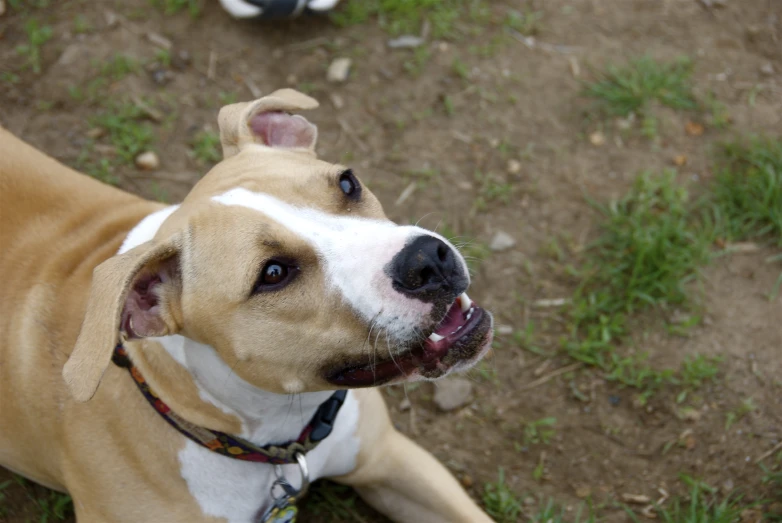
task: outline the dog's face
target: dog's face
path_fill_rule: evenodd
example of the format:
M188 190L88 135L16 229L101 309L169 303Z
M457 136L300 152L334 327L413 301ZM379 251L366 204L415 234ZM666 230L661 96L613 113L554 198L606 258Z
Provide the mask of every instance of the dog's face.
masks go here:
M492 316L472 302L466 293L470 278L463 258L448 241L434 233L412 226L398 226L387 219L378 200L349 168L319 161L313 154L317 129L303 118L282 112L312 107L315 101L286 89L251 104L230 105L220 113L221 135L226 158L201 180L179 208L159 227L154 244L127 252L130 275L115 285L127 287L112 310L117 331L134 338L178 333L212 346L239 377L264 390L285 393L378 385L408 380L431 379L470 367L490 348Z

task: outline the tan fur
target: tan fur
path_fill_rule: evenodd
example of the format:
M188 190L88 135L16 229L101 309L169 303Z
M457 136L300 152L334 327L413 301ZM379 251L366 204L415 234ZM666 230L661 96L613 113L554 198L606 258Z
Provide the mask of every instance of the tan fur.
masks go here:
M308 274L302 293L291 297L262 296L252 302L246 300L262 261L281 246L304 261L316 257L310 246L271 221L260 228L249 209L220 207L208 198L236 187L268 193L295 205L313 206L329 213L384 218L380 204L367 190L360 204L348 205L331 189L343 168L316 159L311 148L272 151L256 145L245 121L260 111L307 109L317 105L313 99L287 89L255 102L226 107L219 113L225 159L205 176L158 232L156 239L115 257L128 232L146 216L163 208L72 171L0 129L0 273L4 278L0 302L0 465L73 496L79 522L207 521L179 473L177 454L185 439L160 421L123 370L109 363L118 336L124 298L137 275L172 257L180 257L184 271L162 291L160 334L179 333L217 348L223 360L248 382L269 391L285 393L285 382L302 380L305 390L331 389L318 370L332 358L340 357L347 340L359 347L367 332L347 306L320 307L328 292L317 275ZM392 428L380 393L372 389L357 391L361 406L359 437L363 442L356 471L339 479L356 487L368 501L397 521L489 521L434 458ZM240 432L240 421L201 399L191 376L154 341L132 340L125 343L134 362L162 399L181 415L199 425L227 432ZM273 311L258 319L257 306Z

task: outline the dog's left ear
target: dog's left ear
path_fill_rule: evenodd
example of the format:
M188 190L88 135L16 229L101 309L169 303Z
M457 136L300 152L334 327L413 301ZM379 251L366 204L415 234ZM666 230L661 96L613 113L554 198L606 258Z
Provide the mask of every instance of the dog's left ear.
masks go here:
M237 154L243 146L254 143L276 148L283 148L313 154L317 139L317 127L301 116L292 113L316 108L319 104L316 100L295 90L286 88L278 90L267 96L252 102L234 104L223 107L218 116L220 135L224 159Z
M85 315L76 344L61 373L74 399L82 403L92 398L108 365L120 337L127 339L162 336L174 334L180 330L178 322L181 291L181 279L179 266L180 240L178 235L163 241L152 240L105 261L95 268Z

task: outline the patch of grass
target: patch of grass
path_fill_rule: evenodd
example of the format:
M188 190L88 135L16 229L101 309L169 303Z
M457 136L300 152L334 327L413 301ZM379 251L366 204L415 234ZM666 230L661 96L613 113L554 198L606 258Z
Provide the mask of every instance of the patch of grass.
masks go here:
M192 149L193 155L197 162L203 165L212 165L218 162L222 159L222 154L220 138L219 134L211 130L203 130L196 134L192 143Z
M525 424L524 431L524 445L528 446L532 444L549 444L551 439L556 433L554 427L557 421L556 418L549 417L547 418L543 418Z
M173 15L185 10L189 13L191 17L195 18L199 16L201 12L202 6L201 0L150 0L151 4L161 10L167 15Z
M6 495L4 491L12 484L12 480L7 480L0 483L0 517L4 517L7 513L7 509L5 503Z
M139 68L138 62L133 58L123 54L117 53L111 58L107 60L99 66L99 72L100 76L110 79L114 81L118 81L129 75L137 72Z
M678 110L696 110L699 106L692 89L691 79L693 64L689 58L683 57L669 63L661 63L647 56L632 60L625 66L609 65L599 81L585 85L584 95L596 99L600 111L609 115L625 117L632 113L644 113L650 103L655 102Z
M467 64L465 63L457 57L453 61L451 67L452 71L460 78L465 81L469 80L470 76L470 72Z
M429 21L433 38L453 38L459 32L459 24L469 22L474 25L481 25L487 22L491 14L486 0L363 0L359 1L344 2L341 8L331 14L331 18L337 25L344 26L360 24L376 18L380 20L385 29L394 35L419 33L425 20Z
M626 196L607 205L597 206L603 215L600 238L589 249L586 265L580 272L583 281L576 292L571 313L574 324L574 341L567 346L571 356L584 362L606 368L612 366L607 356L615 343L623 338L627 331L627 316L652 307L664 308L674 305L689 305L689 298L684 285L696 276L698 268L710 258L711 235L704 232L691 214L688 192L675 184L675 172L667 171L661 176L643 173Z
M418 76L423 73L431 57L431 51L428 47L422 46L414 49L412 53L411 58L403 63L403 66L407 72L414 76Z
M742 520L741 512L753 506L742 503L742 497L734 495L719 500L715 490L699 481L687 481L692 486L688 498L676 498L665 506L656 506L655 510L660 520L666 523L735 523ZM639 519L629 508L625 507L627 513L635 523L640 523Z
M305 502L308 509L320 516L327 517L326 521L343 523L352 522L365 523L365 519L361 517L355 509L355 505L358 498L354 490L347 486L337 484L330 481L318 481L312 487Z
M517 522L522 510L522 505L520 497L506 484L504 470L501 466L498 472L498 480L495 482L486 483L482 499L485 510L497 523L510 523Z
M540 29L540 20L542 19L543 13L539 11L520 11L511 9L506 14L504 22L504 26L525 36L532 36L537 35Z
M34 19L29 19L25 24L25 31L28 39L28 43L17 46L16 51L19 54L27 58L26 65L36 74L40 74L41 70L41 47L52 38L53 34L51 27L39 25L38 21Z
M20 78L17 74L5 71L0 72L0 81L10 84L15 84L20 82Z
M537 512L530 517L530 523L585 523L594 523L598 520L592 508L590 503L586 505L588 513L582 520L584 505L581 505L574 516L570 516L565 508L558 505L550 498L545 505L540 508Z
M73 514L73 506L71 497L69 495L53 491L49 491L48 496L38 497L38 498L28 495L38 508L40 513L39 518L39 523L47 523L51 521L63 521L70 518Z
M77 34L81 34L90 32L93 28L92 24L89 21L84 15L79 14L74 17L73 22L73 31Z
M145 114L134 104L127 102L122 102L111 104L92 120L93 125L100 127L106 130L111 143L116 149L117 156L122 163L131 164L136 156L143 151L149 150L154 138L154 133L148 122L143 121Z
M728 240L755 239L767 239L778 247L782 247L782 138L754 138L747 141L726 144L722 146L717 164L717 174L713 189L713 212L721 234Z
M726 414L726 418L725 431L729 430L734 424L744 418L748 414L758 409L757 405L754 402L753 398L750 397L743 400L737 407Z

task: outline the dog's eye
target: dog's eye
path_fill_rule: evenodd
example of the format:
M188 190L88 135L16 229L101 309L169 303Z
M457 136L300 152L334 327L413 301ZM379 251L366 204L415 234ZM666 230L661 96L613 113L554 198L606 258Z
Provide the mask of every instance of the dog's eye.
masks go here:
M266 285L276 285L283 281L287 275L288 271L288 268L275 262L270 262L264 267L262 277L262 283Z
M345 195L352 199L358 199L361 193L361 186L351 170L346 170L339 176L339 187Z
M266 263L262 269L257 282L253 290L254 293L268 291L276 290L288 284L297 271L297 267L283 261L277 260L271 260Z

